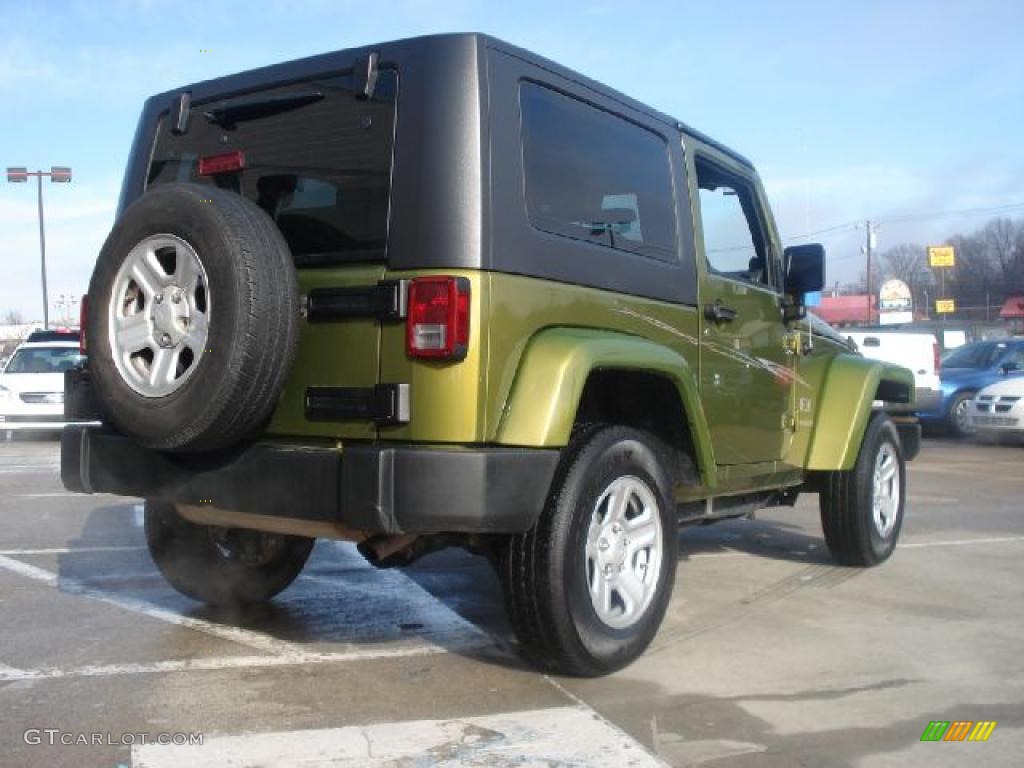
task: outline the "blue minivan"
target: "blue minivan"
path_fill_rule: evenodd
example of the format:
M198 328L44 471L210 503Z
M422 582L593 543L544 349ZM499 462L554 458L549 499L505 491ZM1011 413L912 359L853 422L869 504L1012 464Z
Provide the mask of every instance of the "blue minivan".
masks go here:
M940 372L941 396L937 409L918 413L923 424L945 426L950 434L961 437L973 434L973 427L969 419L968 407L977 391L1009 375L1021 375L1024 371L1024 337L973 342L958 348L943 361Z

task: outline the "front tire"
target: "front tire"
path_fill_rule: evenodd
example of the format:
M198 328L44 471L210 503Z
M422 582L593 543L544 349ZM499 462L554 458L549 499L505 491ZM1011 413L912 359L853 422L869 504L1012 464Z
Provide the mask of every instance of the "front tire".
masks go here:
M956 395L950 407L947 419L949 434L960 439L972 437L975 433L975 429L971 420L970 407L974 397L974 393L967 392Z
M652 640L664 616L672 592L678 556L677 521L672 496L669 449L651 434L624 427L593 427L580 432L565 451L544 511L530 531L509 538L500 569L509 615L525 656L547 671L574 676L598 676L620 669L640 656Z
M289 586L303 569L315 542L312 538L272 534L249 530L220 528L195 524L181 517L172 504L148 500L145 505L144 527L147 545L153 560L164 577L178 591L195 600L215 605L241 605L265 602Z
M856 463L851 470L830 472L820 496L820 511L825 540L832 555L841 565L865 567L877 565L889 558L895 548L903 524L906 490L906 471L898 434L889 417L880 413L872 416L865 433Z

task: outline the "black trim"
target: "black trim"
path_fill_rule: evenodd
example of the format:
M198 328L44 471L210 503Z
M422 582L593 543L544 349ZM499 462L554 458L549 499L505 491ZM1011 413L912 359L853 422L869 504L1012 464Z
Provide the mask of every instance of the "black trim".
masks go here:
M915 421L911 423L900 421L895 421L895 426L897 430L904 460L909 461L913 460L919 454L922 438L922 429L920 423Z
M100 406L95 394L88 368L83 365L64 372L64 413L67 420L101 420L102 414Z
M343 448L261 442L228 451L202 455L168 454L144 448L130 439L99 427L67 427L62 434L61 476L65 487L74 492L107 493L156 499L175 503L212 506L255 514L334 523L373 533L518 533L529 529L542 511L560 454L558 450L499 447L446 447L399 444L347 443Z
M408 384L378 384L373 387L307 387L305 398L305 416L311 421L372 420L379 424L401 424L410 421Z
M381 282L373 286L355 286L316 288L309 292L307 302L307 317L310 322L327 322L352 318L372 317L382 320L397 320L405 317L407 289L404 281L391 280Z

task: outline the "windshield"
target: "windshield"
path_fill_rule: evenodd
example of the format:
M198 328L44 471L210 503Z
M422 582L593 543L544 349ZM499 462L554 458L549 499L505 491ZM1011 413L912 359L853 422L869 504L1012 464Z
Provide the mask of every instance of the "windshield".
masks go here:
M998 342L979 342L966 345L953 352L942 364L942 368L961 368L984 369L991 367L1003 356L1007 348L1006 343Z
M77 348L25 348L18 350L10 361L3 373L10 374L35 373L62 373L74 367L86 359Z
M351 75L320 78L193 106L186 134L173 133L167 120L160 126L148 177L148 186L177 181L211 184L240 193L263 208L277 223L298 266L310 266L348 261L382 260L385 256L388 224L397 78L395 70L381 70L371 99L356 98ZM199 159L240 151L244 157L241 169L210 175L199 175Z

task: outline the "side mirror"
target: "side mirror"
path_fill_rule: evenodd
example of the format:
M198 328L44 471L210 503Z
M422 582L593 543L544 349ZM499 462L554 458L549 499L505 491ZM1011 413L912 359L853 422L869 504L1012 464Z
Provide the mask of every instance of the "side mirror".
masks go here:
M1000 365L1000 373L1005 376L1012 372L1016 372L1021 370L1021 366L1015 362L1008 362Z
M825 251L823 246L819 244L805 244L787 247L784 251L785 274L784 287L785 293L794 296L798 303L803 303L803 294L822 290L825 284Z

